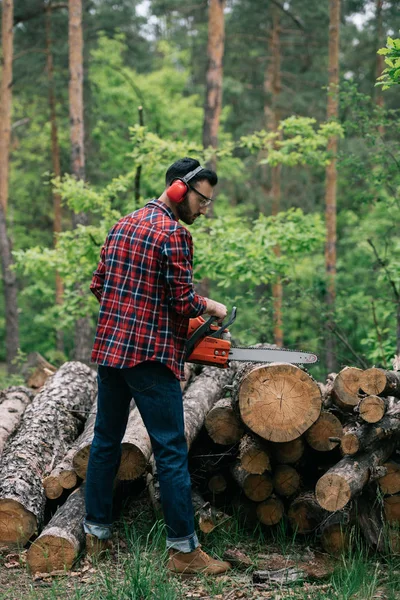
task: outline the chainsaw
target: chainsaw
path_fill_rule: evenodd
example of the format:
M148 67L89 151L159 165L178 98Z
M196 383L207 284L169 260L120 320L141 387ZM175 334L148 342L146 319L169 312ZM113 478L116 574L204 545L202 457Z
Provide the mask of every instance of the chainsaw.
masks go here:
M317 362L318 358L315 354L302 352L280 348L249 348L232 346L230 333L227 328L235 321L237 310L235 306L227 322L220 325L215 324L217 317L211 316L207 321L202 317L193 318L189 320L188 337L186 344L186 361L188 362L224 368L229 367L229 361L260 362L270 363L275 362L281 362L299 364L308 364Z

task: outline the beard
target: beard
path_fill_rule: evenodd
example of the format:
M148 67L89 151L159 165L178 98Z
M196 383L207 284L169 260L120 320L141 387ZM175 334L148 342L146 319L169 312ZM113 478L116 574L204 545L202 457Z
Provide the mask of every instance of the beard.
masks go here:
M186 195L183 201L177 204L177 211L179 219L188 225L192 224L199 215L200 217L200 213L194 214L191 210L189 206L188 196Z

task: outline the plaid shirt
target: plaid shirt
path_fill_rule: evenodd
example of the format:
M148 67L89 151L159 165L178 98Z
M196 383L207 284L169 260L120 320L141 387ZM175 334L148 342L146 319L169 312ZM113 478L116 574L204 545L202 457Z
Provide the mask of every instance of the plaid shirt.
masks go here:
M152 200L144 207L124 217L111 229L101 250L100 262L94 274L90 288L100 302L100 310L91 361L99 364L119 368L128 368L147 360L159 361L167 365L179 379L184 379L184 355L189 319L200 315L206 310L206 300L194 292L192 278L193 243L190 232L178 222L173 213L162 201Z

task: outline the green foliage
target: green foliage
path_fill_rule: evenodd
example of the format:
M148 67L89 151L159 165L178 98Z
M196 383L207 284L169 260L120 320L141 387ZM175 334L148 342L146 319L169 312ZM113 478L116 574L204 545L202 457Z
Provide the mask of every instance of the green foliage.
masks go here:
M381 85L383 90L386 90L395 85L400 85L400 39L394 39L388 36L387 41L386 48L382 48L378 50L378 54L385 56L385 64L388 65L383 71L381 76L377 78L377 82L376 85Z

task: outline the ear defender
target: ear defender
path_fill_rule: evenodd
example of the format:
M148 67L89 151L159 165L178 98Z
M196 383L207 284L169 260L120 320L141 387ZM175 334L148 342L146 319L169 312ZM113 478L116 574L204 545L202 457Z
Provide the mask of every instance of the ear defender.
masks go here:
M166 191L167 196L172 202L179 203L183 201L188 190L188 186L187 183L193 178L201 171L206 170L201 166L188 173L182 178L178 178L174 180Z

